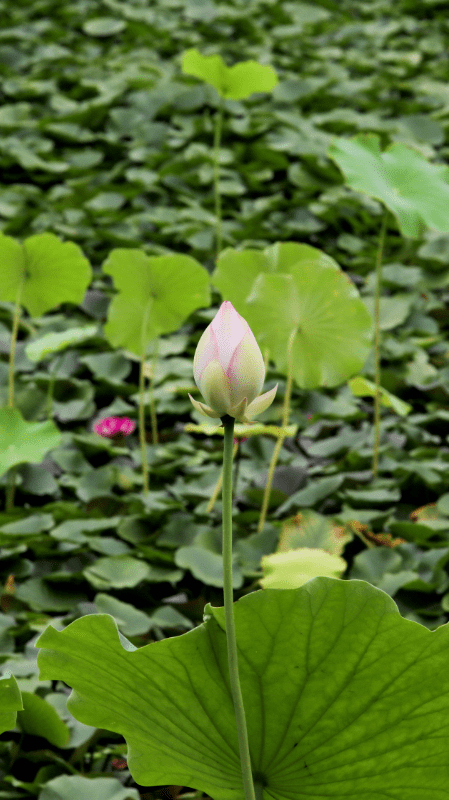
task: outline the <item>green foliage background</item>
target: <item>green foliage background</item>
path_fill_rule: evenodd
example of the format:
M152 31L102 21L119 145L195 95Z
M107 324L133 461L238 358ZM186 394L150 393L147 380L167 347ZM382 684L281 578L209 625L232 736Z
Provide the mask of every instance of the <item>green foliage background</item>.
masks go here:
M83 797L85 773L103 784L104 798L162 798L156 787L137 787L121 758L126 753L120 737L77 723L66 710L66 686L50 681L38 682L34 641L50 620L61 627L86 613L111 613L136 646L182 632L200 623L205 602L222 605L220 565L220 503L208 514L206 508L220 474L222 439L185 432L184 425L192 421L193 356L198 339L222 300L215 292L213 308L192 314L179 332L161 339L153 385L161 443L155 446L147 433L151 475L150 499L144 502L137 436L118 446L91 433L93 422L112 413L137 419L138 365L130 352L112 348L102 332L55 355L38 367L26 357L25 346L37 336L104 321L115 289L101 267L112 248L141 248L149 255L184 253L214 271L215 251L212 144L218 96L213 88L181 73L182 52L195 46L204 55L220 53L229 66L247 58L275 67L280 82L273 92L225 103L220 157L224 247L264 247L277 241L299 241L322 249L344 267L372 312L375 257L382 213L381 204L349 189L327 151L334 137L373 132L381 136L382 148L394 141L411 145L434 163L447 162L449 141L449 25L446 4L432 0L285 2L278 0L171 0L0 1L0 231L21 240L44 230L77 243L93 265L94 279L81 305L66 304L40 317L22 316L16 359L15 401L27 421L46 421L50 390L52 417L62 432L62 442L41 465L27 464L18 469L15 513L0 512L1 671L11 670L22 691L44 698L57 716L32 701L16 729L0 735L0 800L52 797L48 784L55 779L64 800ZM276 472L267 524L261 534L255 532L274 439L256 436L241 445L235 482L236 597L260 587L261 559L277 550L278 541L332 549L322 542L344 537L345 578L362 578L392 595L402 615L432 630L447 622L449 609L449 410L448 319L449 237L427 229L418 241L402 237L394 219L389 216L384 257L381 315L382 386L413 407L408 416L383 408L379 477L372 483L372 399L354 396L348 386L310 391L293 388L291 421L299 426L298 435L286 440ZM5 407L13 303L0 301L0 401ZM280 382L276 401L262 419L279 425L286 380L269 367L264 391ZM371 382L375 373L372 355L361 374ZM64 743L62 719L70 728L70 738Z

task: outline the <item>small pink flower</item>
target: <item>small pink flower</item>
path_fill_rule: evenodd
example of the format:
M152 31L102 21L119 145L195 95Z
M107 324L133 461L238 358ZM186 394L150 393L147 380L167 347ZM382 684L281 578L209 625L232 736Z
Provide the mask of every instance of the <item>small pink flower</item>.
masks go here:
M120 435L121 437L130 435L135 429L135 422L128 418L109 417L99 421L99 422L94 425L94 431L101 436L109 438L113 438Z
M111 762L111 767L112 765L113 769L122 770L126 768L127 766L127 761L123 758L113 758Z
M242 443L246 441L247 441L248 437L236 438L234 436L234 443Z

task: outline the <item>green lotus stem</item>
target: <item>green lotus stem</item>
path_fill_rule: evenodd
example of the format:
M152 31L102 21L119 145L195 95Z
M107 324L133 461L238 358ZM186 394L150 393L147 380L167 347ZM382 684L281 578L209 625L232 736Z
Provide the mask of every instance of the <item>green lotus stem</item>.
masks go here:
M381 384L380 365L380 304L381 282L381 267L385 237L386 232L387 210L384 211L376 256L376 274L375 297L374 309L375 327L375 390L374 413L374 437L373 460L372 464L373 478L376 478L378 469L378 458L380 438L380 388Z
M51 418L53 401L54 388L56 373L56 369L53 365L53 368L50 373L50 380L48 385L47 398L47 418L49 419Z
M232 470L234 427L235 419L226 414L222 419L224 430L223 471L223 582L227 648L230 683L236 721L245 800L256 800L252 772L245 713L239 678L237 646L236 639L234 615L232 569Z
M222 486L223 478L223 470L222 470L212 495L206 509L206 513L210 514L216 502ZM235 458L237 453L238 447L238 443L236 442L233 449L233 459Z
M263 789L264 787L262 782L260 781L255 781L254 788L255 786L255 794L256 800L263 800Z
M145 414L144 393L145 373L144 375L145 359L143 355L140 364L139 389L139 438L141 450L144 493L147 494L149 490L149 482L147 449L145 431Z
M8 407L13 408L14 406L14 376L15 354L16 344L19 326L21 311L21 305L20 301L24 282L24 277L18 289L13 319L13 324L11 337L11 341L9 365L9 378L8 383L9 387L8 398Z
M7 477L6 495L6 499L5 508L7 512L11 511L14 507L15 480L16 479L17 467L12 467L9 471Z
M147 494L149 490L149 472L145 431L145 404L144 399L145 377L145 372L146 364L145 360L146 348L146 331L151 305L149 304L145 310L142 322L141 335L141 353L139 383L139 439L141 451L144 488L144 493ZM155 408L153 392L153 384L158 352L159 340L157 337L151 365L149 390L150 392L150 410L153 445L158 443L157 419Z
M14 312L11 339L8 381L8 407L14 408L14 376L15 354L16 344L19 326L21 311L21 299L25 278L25 270L21 282L18 288ZM16 478L17 468L14 467L9 470L7 477L6 494L5 511L11 511L14 506L15 482Z
M144 399L145 377L146 330L150 309L148 304L144 312L141 329L141 352L139 382L139 439L141 451L143 479L143 484L144 494L148 494L149 490L149 476L147 450L145 430L145 404Z
M262 506L258 526L258 532L262 532L265 522L272 486L275 468L285 439L287 436L287 431L285 430L288 425L290 410L290 403L293 375L293 365L292 352L293 342L299 328L295 328L290 335L288 345L288 372L285 396L284 399L282 421L282 430L276 442L269 468Z
M48 387L47 398L47 416L49 420L52 413L52 409L54 390L55 381L58 369L62 362L64 356L56 357L54 361L53 366L50 372L50 379Z
M223 101L220 97L220 103L217 111L215 115L213 157L213 174L214 196L216 223L216 255L221 251L222 243L221 201L219 186L219 175L220 171L219 162L219 155L223 117Z
M150 409L153 444L158 444L158 439L157 418L155 408L154 398L153 391L154 379L158 354L159 342L159 338L157 338L152 362L151 366L150 387Z

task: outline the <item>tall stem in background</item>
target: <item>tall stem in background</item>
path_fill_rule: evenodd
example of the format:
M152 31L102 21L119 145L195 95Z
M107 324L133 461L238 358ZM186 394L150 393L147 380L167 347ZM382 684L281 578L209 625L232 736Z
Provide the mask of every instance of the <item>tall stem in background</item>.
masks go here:
M158 444L158 438L157 419L154 400L153 391L154 380L157 362L159 345L159 338L157 338L152 361L151 363L150 386L150 412L151 418L152 436L153 444Z
M216 222L216 256L221 251L222 243L221 205L221 200L219 186L219 176L220 172L219 159L223 117L223 99L220 97L219 107L215 115L214 125L213 170L214 198Z
M139 382L139 437L141 452L143 479L143 484L144 494L148 494L149 488L149 476L145 424L145 404L144 399L145 377L145 358L147 342L146 337L147 322L150 311L150 304L148 304L145 310L141 330L141 352Z
M380 365L380 307L381 285L381 268L383 253L386 230L387 214L389 214L385 208L382 221L376 258L376 274L375 297L374 309L375 327L375 391L374 414L374 437L373 460L372 464L373 478L376 478L378 467L378 457L380 438L380 388L381 384Z
M48 385L47 398L47 418L51 420L53 405L53 399L55 382L57 374L59 367L63 362L64 358L64 354L54 356L53 363L51 367L49 365L48 369L50 373L50 380Z
M234 615L232 569L232 470L234 427L235 419L227 415L222 418L224 429L223 476L223 580L227 649L231 692L234 708L236 721L245 800L255 800L255 793L253 781L245 712L240 684L238 668L238 659Z
M281 433L276 442L269 468L260 517L258 527L258 532L262 531L265 523L271 491L274 473L278 458L287 434ZM295 328L291 333L288 344L288 374L285 394L283 407L282 424L282 428L285 429L289 420L291 391L293 378L292 373L293 362L292 351L294 338L299 328Z
M21 297L25 280L26 270L24 270L23 277L18 289L14 311L9 363L8 386L8 407L14 408L14 376L15 354L21 311ZM6 496L6 503L5 505L6 511L11 511L14 506L15 480L16 478L16 466L9 470L7 477Z
M149 490L148 460L147 453L147 449L145 427L145 414L144 393L145 373L144 375L145 361L144 356L142 356L140 364L139 389L139 438L141 450L144 494L147 494Z

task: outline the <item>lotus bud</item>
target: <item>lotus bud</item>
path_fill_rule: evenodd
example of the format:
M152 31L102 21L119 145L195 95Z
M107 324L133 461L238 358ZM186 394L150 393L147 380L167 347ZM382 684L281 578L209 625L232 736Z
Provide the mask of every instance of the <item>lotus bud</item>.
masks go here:
M198 343L194 357L193 368L195 382L207 404L196 401L189 395L191 401L196 410L204 416L215 418L221 418L227 415L242 423L251 423L255 416L265 411L273 402L278 385L264 394L260 395L265 379L265 368L262 354L255 338L247 322L234 308L231 302L225 301L221 306L215 317L203 333Z

